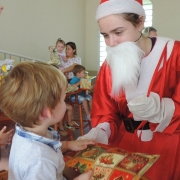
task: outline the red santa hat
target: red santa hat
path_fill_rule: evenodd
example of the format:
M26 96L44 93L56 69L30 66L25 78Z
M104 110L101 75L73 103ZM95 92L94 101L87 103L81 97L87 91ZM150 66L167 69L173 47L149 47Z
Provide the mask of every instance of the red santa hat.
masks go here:
M96 21L107 16L115 14L128 13L134 13L145 17L145 12L142 6L142 0L101 0L101 2L96 12Z

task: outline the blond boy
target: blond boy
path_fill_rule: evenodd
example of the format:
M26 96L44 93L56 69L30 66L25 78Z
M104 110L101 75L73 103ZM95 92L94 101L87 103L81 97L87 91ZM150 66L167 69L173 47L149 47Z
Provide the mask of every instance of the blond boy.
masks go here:
M9 162L9 179L12 180L46 180L64 180L62 172L65 165L63 158L62 152L68 149L75 150L81 150L86 148L88 144L94 144L94 141L78 141L60 142L60 135L55 131L50 126L61 121L66 110L66 106L64 101L67 84L65 76L54 67L50 65L38 62L34 63L28 62L23 62L14 67L10 73L4 78L4 81L0 87L0 108L12 119L17 123L15 127L15 134L13 138ZM81 175L74 179L78 180L83 178L88 180L92 175L92 171Z

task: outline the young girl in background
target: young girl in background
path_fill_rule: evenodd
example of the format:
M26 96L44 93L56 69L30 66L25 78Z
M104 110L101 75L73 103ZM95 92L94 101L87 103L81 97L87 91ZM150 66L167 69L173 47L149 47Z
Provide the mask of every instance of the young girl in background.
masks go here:
M56 45L57 53L60 59L61 63L64 61L65 63L67 60L66 55L64 51L64 49L66 45L64 41L60 38L56 41Z
M66 64L68 60L64 51L66 45L64 41L60 38L56 41L56 47L57 53L59 57L61 64L62 65L58 68L61 70L63 70L65 68L64 65L65 64ZM64 74L66 77L67 79L68 73L64 73Z

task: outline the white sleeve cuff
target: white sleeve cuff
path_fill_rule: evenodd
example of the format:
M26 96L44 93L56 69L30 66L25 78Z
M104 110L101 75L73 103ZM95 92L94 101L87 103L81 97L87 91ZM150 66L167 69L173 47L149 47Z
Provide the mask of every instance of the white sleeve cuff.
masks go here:
M97 127L103 129L105 131L108 138L108 140L111 134L110 124L107 122L103 122L105 123L101 123L96 126Z
M98 124L95 128L93 128L86 134L77 138L77 140L87 139L91 139L96 141L97 142L104 144L108 144L108 140L111 134L110 126L109 123L105 122L103 123Z
M161 103L161 111L158 116L154 117L157 118L159 118L159 122L160 122L158 126L156 128L154 132L158 131L159 132L165 131L163 130L169 125L174 114L175 108L175 106L173 100L169 98L162 98Z

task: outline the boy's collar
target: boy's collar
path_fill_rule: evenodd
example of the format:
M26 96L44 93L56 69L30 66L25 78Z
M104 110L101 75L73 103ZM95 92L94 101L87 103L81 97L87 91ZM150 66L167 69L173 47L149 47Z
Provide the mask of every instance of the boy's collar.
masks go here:
M55 150L56 152L61 148L62 144L60 141L60 136L53 128L49 127L47 131L48 135L49 138L46 138L42 136L40 136L34 133L30 132L26 130L21 126L17 124L16 123L15 128L16 132L15 133L20 136L24 138L31 139L29 140L40 142L49 146Z

